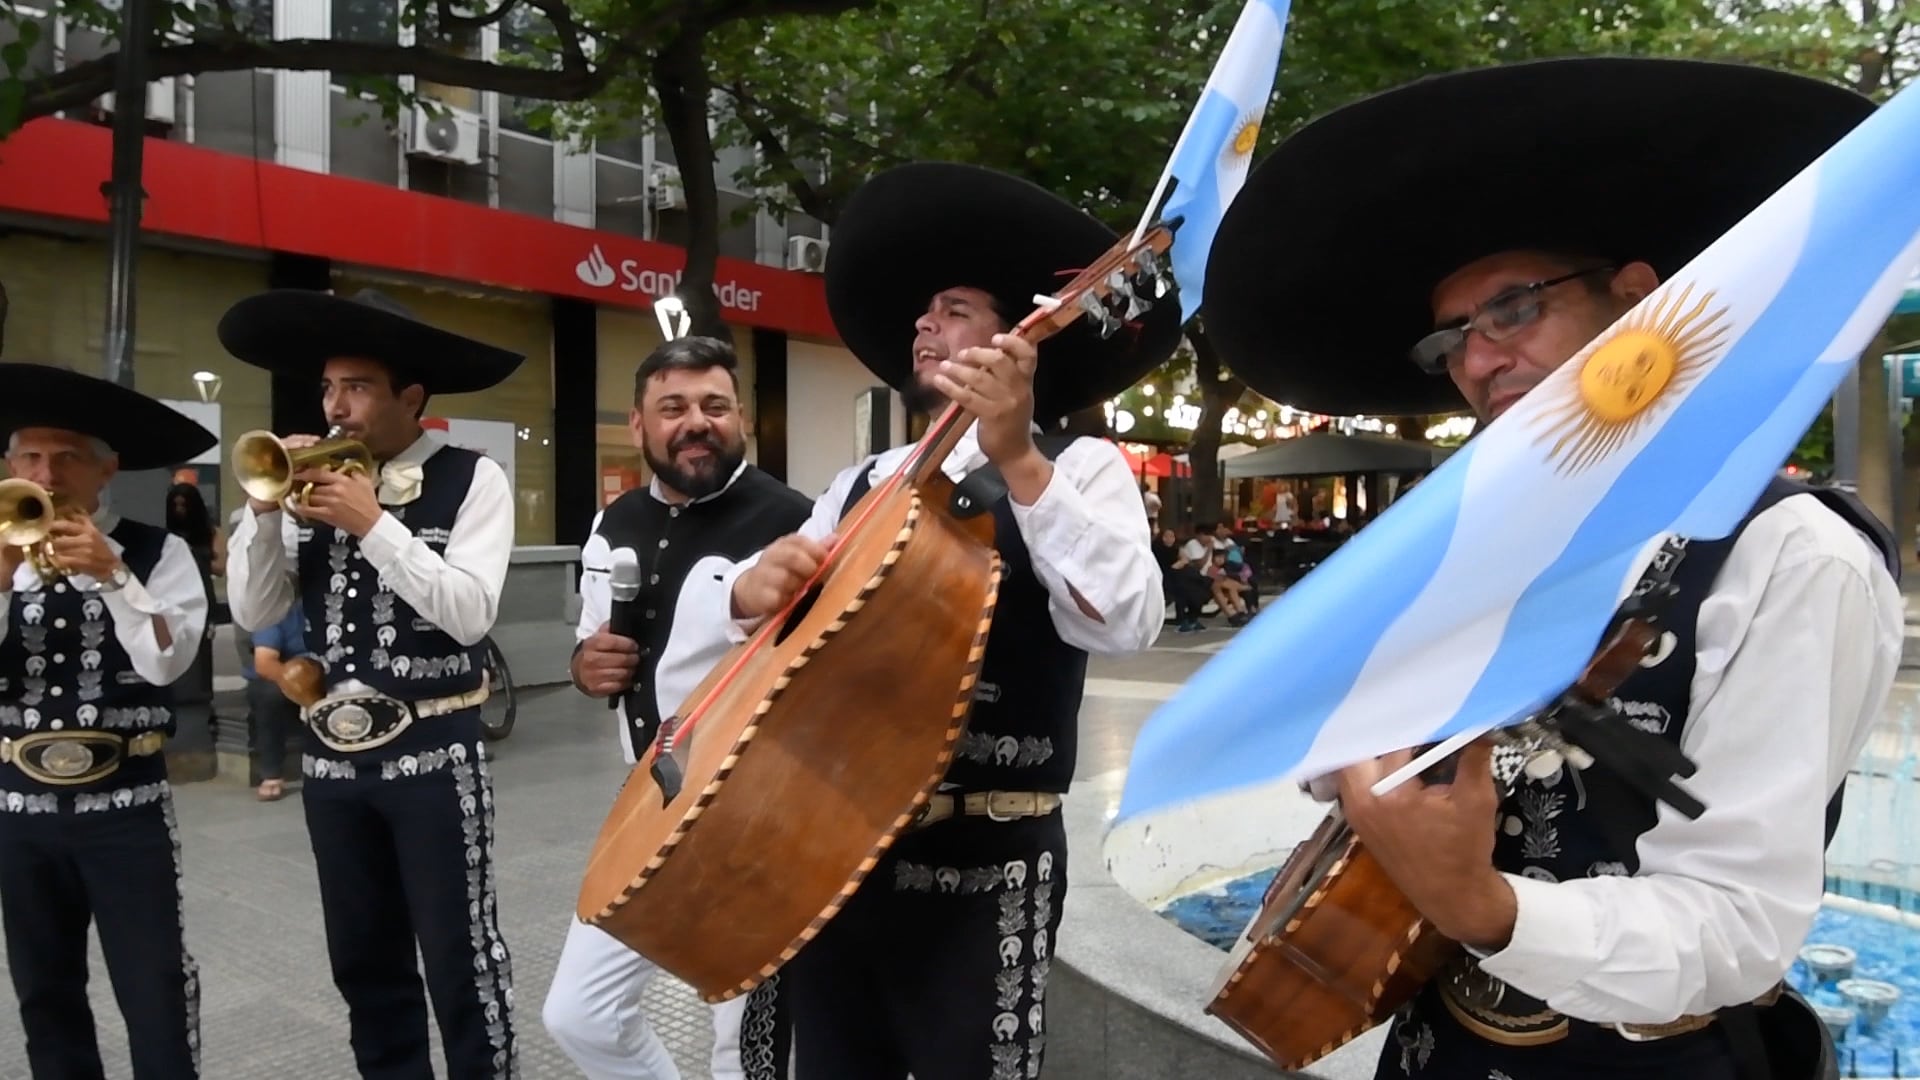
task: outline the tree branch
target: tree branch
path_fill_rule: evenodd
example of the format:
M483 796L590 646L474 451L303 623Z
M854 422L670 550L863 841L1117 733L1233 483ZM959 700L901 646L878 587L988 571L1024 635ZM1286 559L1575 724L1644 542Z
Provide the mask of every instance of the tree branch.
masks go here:
M792 192L801 210L817 220L831 223L837 216L838 205L829 205L822 192L812 182L787 150L783 141L756 108L746 104L752 100L742 84L737 80L724 88L736 103L735 114L746 128L756 144L771 162L782 183Z
M328 70L367 76L414 75L426 81L531 98L565 101L583 100L602 89L611 78L608 67L588 68L577 62L556 70L516 67L447 54L426 47L342 40L302 39L267 41L233 37L221 37L154 49L147 58L150 78L253 69ZM52 75L24 81L25 96L20 123L84 104L114 89L117 51L73 66Z

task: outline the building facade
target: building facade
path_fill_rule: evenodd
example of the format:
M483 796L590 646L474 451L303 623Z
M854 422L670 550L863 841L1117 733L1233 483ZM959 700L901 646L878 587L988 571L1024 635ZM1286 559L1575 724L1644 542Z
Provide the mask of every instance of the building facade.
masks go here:
M233 436L247 430L318 431L316 389L275 379L229 358L214 337L217 319L236 299L266 288L381 289L435 324L525 353L530 359L507 383L482 393L437 399L428 406L451 440L494 454L515 483L518 544L578 543L604 501L647 478L626 426L634 367L662 338L651 302L672 291L684 262L684 204L666 138L644 131L581 145L541 138L525 119L536 103L457 88L415 87L446 105L446 113L416 108L389 125L374 104L319 72L251 71L162 80L148 88L142 241L136 277L135 386L215 426L223 443L193 467L221 519L243 499L224 465ZM812 495L872 437L855 422L875 381L837 341L818 274L830 238L819 222L757 213L726 227L715 287L738 350L752 459ZM110 174L111 96L85 110L33 122L0 144L0 276L10 296L5 355L101 368L109 265L103 184ZM391 0L235 0L240 16L271 21L275 36L412 41ZM29 70L44 71L101 55L99 36L45 16ZM513 50L514 26L479 30L461 47L492 60ZM722 190L723 223L752 200ZM725 189L742 163L723 154L717 168ZM897 400L890 398L890 438L904 435Z

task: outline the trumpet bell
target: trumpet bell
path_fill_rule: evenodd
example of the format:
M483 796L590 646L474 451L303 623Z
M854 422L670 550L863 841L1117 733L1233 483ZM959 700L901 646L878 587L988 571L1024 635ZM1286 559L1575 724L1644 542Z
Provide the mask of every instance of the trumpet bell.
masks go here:
M35 545L46 539L57 515L54 498L38 484L22 478L10 478L0 482L0 544L23 547Z
M237 481L249 497L266 502L280 503L292 492L294 475L308 468L323 468L346 472L371 472L373 463L370 453L360 441L346 438L329 438L308 447L288 448L276 435L264 430L254 430L239 436L233 447L231 462Z

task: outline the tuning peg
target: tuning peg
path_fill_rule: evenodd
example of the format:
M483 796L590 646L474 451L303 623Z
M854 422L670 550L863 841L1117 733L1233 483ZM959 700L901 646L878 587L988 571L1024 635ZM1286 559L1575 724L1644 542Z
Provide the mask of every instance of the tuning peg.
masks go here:
M1134 282L1128 278L1124 271L1116 270L1109 276L1108 283L1112 296L1117 299L1125 299L1126 309L1121 318L1126 321L1134 320L1149 309L1151 305L1139 296Z
M1120 328L1121 322L1108 311L1100 299L1093 292L1083 292L1080 296L1080 306L1086 314L1095 324L1097 331L1102 338L1109 337Z
M1140 291L1149 293L1154 300L1164 299L1172 288L1165 266L1151 248L1143 248L1135 254L1134 260L1139 269L1135 275L1135 280Z

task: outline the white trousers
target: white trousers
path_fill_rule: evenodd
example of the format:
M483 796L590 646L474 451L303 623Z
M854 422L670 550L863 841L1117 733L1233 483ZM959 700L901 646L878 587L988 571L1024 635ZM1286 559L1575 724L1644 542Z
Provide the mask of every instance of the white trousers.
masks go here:
M571 921L543 1011L543 1020L548 1032L589 1080L681 1080L681 1075L658 1034L642 1013L642 994L660 968L603 931L576 919ZM743 1080L739 1034L749 998L743 994L712 1008L715 1042L710 1071L714 1080Z

